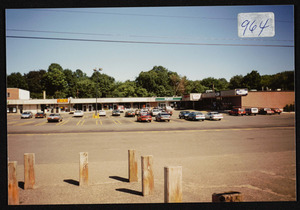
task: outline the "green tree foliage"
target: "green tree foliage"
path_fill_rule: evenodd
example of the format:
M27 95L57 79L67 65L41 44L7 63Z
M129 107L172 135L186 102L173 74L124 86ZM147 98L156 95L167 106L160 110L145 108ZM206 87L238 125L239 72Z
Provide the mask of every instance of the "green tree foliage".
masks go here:
M205 92L206 89L209 89L207 87L203 86L200 80L194 80L196 81L189 80L188 79L187 84L185 88L186 89L185 94L196 93L201 93Z
M10 88L18 88L28 90L28 84L26 82L25 77L21 75L21 73L17 72L19 73L12 73L8 76L7 77L7 87Z
M99 71L93 73L90 79L92 80L95 85L98 97L112 97L112 92L114 87L115 79L112 77L105 74L100 74L102 73L98 72Z
M63 69L60 65L56 63L54 63L50 64L50 66L48 68L48 72L53 72L51 71L57 70L62 72L63 70Z
M92 80L88 79L84 79L86 80L81 80L77 82L77 96L80 98L95 98L95 84Z
M230 89L244 88L243 87L242 83L243 79L243 76L241 75L235 75L237 76L233 76L230 80L228 87Z
M228 88L228 84L229 84L225 78L218 79L211 77L207 77L209 78L206 78L201 81L202 85L209 89L216 90L214 91L226 90Z
M47 71L43 70L40 70L38 71L30 71L29 73L25 74L24 75L25 80L28 85L28 90L30 91L31 97L32 98L39 98L39 99L43 98L43 90L45 90L42 80Z
M272 75L265 75L261 76L258 72L254 70L245 76L239 75L233 76L228 83L224 78L217 79L212 77L206 78L202 80L188 80L185 76L181 76L161 66L154 66L151 70L144 72L143 70L134 81L116 82L114 78L105 74L98 72L94 72L90 78L82 70L78 69L74 72L69 69L63 69L58 63L52 63L47 70L31 71L23 76L19 73L13 73L7 76L7 87L12 88L19 88L29 90L32 98L42 98L44 89L47 93L47 98L63 98L70 97L89 98L96 97L150 97L155 96L159 97L170 96L180 96L184 94L195 93L202 93L210 89L218 91L229 89L244 88L262 90L270 89L275 90L279 88L283 90L294 90L294 71L286 71Z
M243 86L249 89L255 89L260 90L261 88L261 77L259 73L257 73L259 72L254 70L250 73L249 73L245 76L243 78L242 82Z
M74 72L71 72L73 71L69 69L65 69L64 71L63 69L63 72L65 76L65 80L67 83L67 87L65 91L66 95L66 97L76 97L76 90L77 92L76 85L78 80Z
M180 89L180 84L183 83L185 79L180 78L177 74L177 73L170 71L167 69L161 66L154 66L150 71L144 72L142 71L136 79L137 86L141 87L147 90L150 97L151 96L172 96L178 94L176 93L184 92L184 88L182 86ZM182 80L183 82L179 82Z
M47 73L43 76L43 84L45 88L48 95L50 95L54 96L55 94L55 93L59 92L60 97L66 97L67 93L63 92L67 89L68 86L65 75L56 65L51 64L49 68Z

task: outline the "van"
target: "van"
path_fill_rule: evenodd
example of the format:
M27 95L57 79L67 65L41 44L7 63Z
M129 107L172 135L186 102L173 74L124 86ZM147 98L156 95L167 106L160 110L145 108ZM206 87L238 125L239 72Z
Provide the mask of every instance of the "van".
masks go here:
M258 112L258 108L247 108L245 109L246 115L252 115L256 116L257 113L258 115L259 110Z

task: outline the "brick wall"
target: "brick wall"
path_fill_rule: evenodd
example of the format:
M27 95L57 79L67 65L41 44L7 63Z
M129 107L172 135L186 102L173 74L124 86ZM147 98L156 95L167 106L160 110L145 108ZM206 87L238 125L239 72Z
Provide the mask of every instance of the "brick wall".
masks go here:
M19 89L17 88L7 88L7 99L10 100L15 100L19 99Z
M267 91L263 92L249 92L247 96L242 97L242 107L252 107L263 108L267 107L272 108L278 108L283 109L287 104L291 104L295 103L295 92L293 91L278 91L274 92Z

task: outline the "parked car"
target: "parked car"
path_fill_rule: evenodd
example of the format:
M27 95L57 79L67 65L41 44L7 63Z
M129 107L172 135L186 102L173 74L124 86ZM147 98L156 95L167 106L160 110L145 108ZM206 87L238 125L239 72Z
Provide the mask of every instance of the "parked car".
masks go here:
M181 111L179 114L179 118L182 119L186 119L190 113L190 111Z
M140 122L144 121L149 122L153 121L152 120L152 116L148 113L146 112L142 112L138 114L137 117L137 121Z
M161 112L161 110L157 109L152 109L151 111L151 115L154 116L155 116Z
M242 115L240 116L246 115L246 111L244 109L240 108L235 108L229 111L229 115L237 115L235 116Z
M205 115L205 119L212 120L219 120L223 119L223 115L217 112L209 112Z
M120 110L113 110L112 112L112 116L120 116Z
M49 123L50 122L55 121L57 122L62 121L63 117L58 113L54 113L56 114L50 114L47 119Z
M69 114L75 114L73 113L77 110L71 109L69 112Z
M265 114L263 115L271 114L269 115L274 114L274 111L269 108L263 108L259 110L259 114Z
M21 119L30 118L34 117L33 116L32 112L30 111L25 111L27 112L23 112L21 115Z
M74 113L74 117L83 117L84 113L82 110L76 110Z
M161 112L157 115L156 116L156 121L168 121L169 122L171 118L171 115L169 113L165 112Z
M35 114L35 118L46 118L46 113L45 113L41 111L40 111Z
M187 118L187 120L199 120L204 121L205 117L205 115L203 113L199 112L193 112L189 113L189 114Z
M254 115L258 114L259 111L258 108L246 108L245 111L246 111L246 115Z
M133 110L129 110L125 112L125 117L134 117L135 116L135 112Z
M272 108L270 109L274 111L274 115L275 114L281 115L280 114L282 111L278 108Z
M106 116L106 111L104 110L99 110L99 116Z

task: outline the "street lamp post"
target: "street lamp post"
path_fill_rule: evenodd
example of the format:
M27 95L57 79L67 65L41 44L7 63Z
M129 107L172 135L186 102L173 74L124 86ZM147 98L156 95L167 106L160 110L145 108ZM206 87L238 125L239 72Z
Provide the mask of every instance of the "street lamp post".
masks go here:
M97 85L95 88L96 92L96 103L95 118L99 117L98 116L97 103L97 96L98 98L97 93ZM94 71L95 72L103 71L102 70L102 68L96 69L97 68L93 69ZM96 73L97 75L97 84L98 86L99 81L98 74Z

